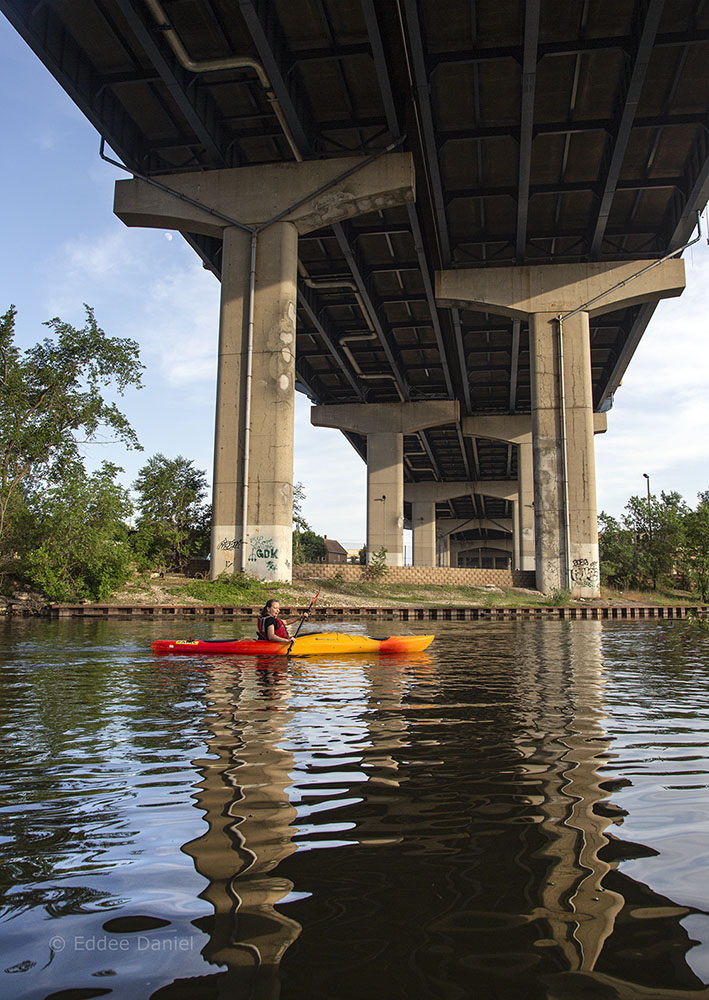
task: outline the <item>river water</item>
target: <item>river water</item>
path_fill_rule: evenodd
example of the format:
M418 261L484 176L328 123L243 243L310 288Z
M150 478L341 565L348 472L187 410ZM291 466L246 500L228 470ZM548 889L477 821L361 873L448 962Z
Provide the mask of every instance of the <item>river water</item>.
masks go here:
M470 998L477 1000L709 998L709 630L690 622L613 622L435 623L436 639L428 651L403 657L278 660L152 656L148 642L160 637L248 635L248 625L14 620L5 624L0 656L2 768L0 995L31 1000L80 1000L92 997L323 1000ZM422 624L371 624L370 635L428 631Z

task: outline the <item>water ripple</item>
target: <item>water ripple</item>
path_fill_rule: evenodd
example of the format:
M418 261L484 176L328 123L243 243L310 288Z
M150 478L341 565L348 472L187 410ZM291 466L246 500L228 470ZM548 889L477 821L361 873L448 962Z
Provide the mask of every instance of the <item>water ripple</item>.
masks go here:
M155 658L147 651L156 623L12 622L0 653L0 736L5 764L0 792L4 974L15 998L97 994L179 996L199 982L200 995L272 995L277 982L282 1000L356 1000L385 991L391 1000L470 997L471 980L482 998L583 996L700 994L709 964L709 822L709 647L681 623L439 623L437 641L426 654L383 660L369 656L273 664L225 658ZM214 625L212 635L227 635L233 625Z

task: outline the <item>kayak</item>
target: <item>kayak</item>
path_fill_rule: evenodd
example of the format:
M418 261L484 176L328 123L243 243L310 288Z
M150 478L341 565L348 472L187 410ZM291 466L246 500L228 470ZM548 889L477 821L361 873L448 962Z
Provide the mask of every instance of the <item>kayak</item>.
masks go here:
M423 651L433 642L434 635L412 636L396 636L381 640L354 634L324 632L303 635L294 640L291 647L285 644L252 639L232 640L215 639L157 640L151 643L152 652L163 654L226 654L238 656L265 655L300 656L367 653L392 654Z

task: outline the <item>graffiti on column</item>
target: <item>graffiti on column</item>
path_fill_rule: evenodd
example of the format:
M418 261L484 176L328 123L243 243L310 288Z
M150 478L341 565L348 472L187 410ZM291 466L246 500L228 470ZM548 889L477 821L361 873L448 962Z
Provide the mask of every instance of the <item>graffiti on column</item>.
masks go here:
M594 561L592 562L586 559L573 559L573 567L571 573L572 580L576 585L584 587L595 587L599 579L599 570L598 563Z
M258 535L250 539L250 553L248 559L249 562L255 562L262 559L266 561L266 566L269 571L275 572L277 568L278 549L275 544L272 538L268 538Z
M223 551L234 551L242 545L242 540L234 538L233 539L225 538L217 545L218 550Z

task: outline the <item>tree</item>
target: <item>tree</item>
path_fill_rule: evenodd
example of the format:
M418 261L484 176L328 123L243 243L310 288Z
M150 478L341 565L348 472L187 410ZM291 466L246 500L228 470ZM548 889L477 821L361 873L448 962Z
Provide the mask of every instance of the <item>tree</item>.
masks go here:
M380 581L386 576L387 570L387 549L382 547L376 552L371 554L367 565L362 575L364 579L371 581Z
M132 555L127 540L128 531L125 520L133 510L127 490L115 481L116 474L123 470L105 461L97 471L89 475L79 461L65 467L63 478L27 495L22 520L25 552L19 559L18 572L29 585L41 591L53 600L66 601L86 599L103 600L129 578Z
M654 589L662 579L679 578L685 586L690 584L701 593L702 600L706 601L709 595L709 490L698 494L699 502L695 511L691 510L677 491L661 493L659 499L653 495L647 497L633 496L628 501L622 523L602 512L599 516L599 547L603 582L623 587L633 583L652 582Z
M310 563L321 563L326 561L328 552L325 542L323 537L310 530L301 533L301 544L305 562Z
M311 527L305 518L302 512L302 504L305 498L303 483L299 482L294 485L293 492L293 514L292 553L293 563L297 565L307 562L302 542L304 532L311 532Z
M44 324L53 334L24 351L15 345L15 309L12 305L0 319L0 548L6 548L3 535L11 508L22 506L21 491L33 492L39 483L59 483L69 469L73 476L78 459L80 443L95 440L100 429L105 428L129 448L141 448L136 436L122 411L104 398L103 390L110 387L122 396L129 385L140 389L142 369L137 342L129 339L109 337L97 326L93 310L86 305L86 324L79 330L55 318Z
M709 490L698 493L699 503L695 511L689 511L686 516L685 531L685 567L694 588L700 592L702 602L706 602L709 597Z
M209 544L209 508L205 501L207 491L206 472L194 468L192 461L180 456L170 460L159 452L141 468L133 487L137 494L138 517L134 545L139 560L145 565L183 568L189 557L207 553Z
M294 485L293 494L293 562L297 565L307 563L321 563L327 560L328 551L323 537L315 533L303 515L302 506L305 496L303 484L299 482Z
M634 532L621 524L611 515L601 512L599 516L599 552L602 583L624 589L636 582L637 576L637 555Z
M661 492L659 501L653 494L648 499L634 496L628 501L624 523L627 529L635 531L637 540L638 570L640 577L651 581L655 590L659 579L668 577L675 571L683 543L684 523L688 508L679 493L674 491L667 493Z
M294 485L293 492L293 522L295 529L301 532L311 530L311 527L305 518L302 511L302 505L306 495L302 483L299 482Z

